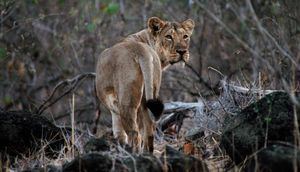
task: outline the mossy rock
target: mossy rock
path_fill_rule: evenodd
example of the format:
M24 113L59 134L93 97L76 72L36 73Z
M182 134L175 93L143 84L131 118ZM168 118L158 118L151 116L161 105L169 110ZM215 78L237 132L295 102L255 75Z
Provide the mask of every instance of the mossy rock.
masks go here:
M228 117L225 119L224 128L221 141L221 147L223 147L236 164L238 164L243 161L246 157L264 146L274 142L279 141L290 142L292 145L294 141L294 122L293 107L294 105L291 100L289 94L282 92L276 92L266 96L257 102L252 104L244 109L237 115L232 117ZM297 106L298 118L299 119L300 110ZM300 94L296 94L298 101L300 100Z
M94 153L89 153L76 158L72 161L63 165L63 171L66 172L74 172L79 171L93 172L120 171L125 172L130 171L126 166L122 165L122 164L118 159L114 159L110 156L108 154Z
M56 157L65 145L64 135L70 131L57 127L44 117L39 115L32 114L31 112L21 111L9 111L11 112L0 111L0 151L4 157L8 154L12 159L16 156L21 156L33 154L43 148L45 152L45 155L51 158Z
M164 166L167 166L169 172L183 172L181 171L190 172L207 172L208 170L207 164L205 162L198 159L192 156L183 154L184 153L180 152L169 146L166 146L165 151L162 155L160 159L164 164Z
M89 153L76 158L72 161L63 165L63 172L73 171L100 172L112 171L117 172L119 171L124 172L128 171L131 172L135 171L144 172L150 172L154 171L161 172L163 171L163 167L158 158L153 155L149 154L132 154L131 156L117 157L119 156L114 157L108 153L98 152L100 153L92 152L94 153Z
M104 139L106 138L93 138L89 140L84 146L84 151L87 153L92 152L96 152L96 151L100 152L105 151L110 151L110 146L109 142Z
M249 159L245 163L243 171L247 171L251 172L257 170L255 171L266 172L270 172L270 171L274 172L291 171L295 171L293 170L294 164L294 162L297 162L297 167L299 170L300 166L300 153L299 149L295 148L296 147L286 145L274 144L274 145L267 146L269 147L263 149L256 154L256 158L253 156Z

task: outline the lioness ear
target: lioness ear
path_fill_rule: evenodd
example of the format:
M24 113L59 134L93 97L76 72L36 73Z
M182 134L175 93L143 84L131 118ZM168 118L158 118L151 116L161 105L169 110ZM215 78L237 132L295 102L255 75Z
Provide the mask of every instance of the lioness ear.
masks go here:
M193 20L192 19L188 19L182 22L182 24L183 28L187 30L191 35L193 31L195 25Z
M148 19L148 28L149 28L151 33L155 36L159 33L164 26L165 25L165 21L162 20L157 17L152 17Z

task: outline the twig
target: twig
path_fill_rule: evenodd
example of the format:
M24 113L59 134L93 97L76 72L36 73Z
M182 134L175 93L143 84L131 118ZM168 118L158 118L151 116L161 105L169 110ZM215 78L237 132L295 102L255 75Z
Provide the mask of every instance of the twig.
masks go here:
M95 121L95 125L93 129L93 134L96 134L97 132L97 126L99 122L101 115L101 110L102 109L98 108L97 108L96 113L95 117L96 115Z
M50 14L42 16L40 16L37 18L27 18L27 19L23 21L22 20L16 21L18 20L14 21L14 23L18 23L17 27L15 24L12 28L11 28L4 31L3 30L3 34L6 34L15 29L20 27L21 25L30 24L35 21L41 20L47 17L58 16L63 16L66 14L62 13L59 13L55 14Z
M1 13L0 17L0 24L4 23L4 21L8 19L15 11L16 10L15 6L15 2L10 3L12 4L8 4L6 10L8 11L6 15L2 15ZM11 9L9 5L13 6L11 7Z
M75 145L75 133L74 135L75 131L74 133L75 125L75 118L74 120L75 112L75 97L74 92L72 95L71 114L70 113L71 117L71 154L73 159L75 156L74 143Z
M216 92L218 95L219 93L217 89L218 84L215 84L217 85L213 87L201 77L201 76L190 64L186 63L185 64L198 78L200 83L203 83L204 86L210 90L212 90Z
M256 24L258 29L262 35L264 34L272 41L275 46L283 56L288 58L297 68L298 69L300 70L300 68L297 63L291 55L283 49L271 34L263 27L259 21L255 12L252 5L250 0L246 0L246 2L250 10L250 12Z
M91 103L84 105L79 108L75 108L75 111L79 117L81 116L83 112L88 111L95 110L95 108L93 104ZM51 120L56 121L69 116L71 112L72 111L68 111L60 115L56 116Z
M48 108L54 104L59 100L68 94L76 88L80 81L84 79L89 77L91 78L95 78L95 73L85 73L83 74L77 75L77 76L71 79L69 79L62 81L55 86L52 92L49 97L45 100L43 104L41 104L36 112L36 114L40 115L41 114ZM68 86L70 87L61 95L55 99L53 101L52 99L54 95L59 88L63 88L67 87Z
M210 66L207 68L210 70L212 70L216 72L221 76L224 78L225 78L225 75L223 74L218 70Z
M255 58L260 61L264 62L273 73L274 71L274 70L271 64L266 60L262 58L260 58L260 55L244 41L237 35L223 22L214 14L205 7L199 0L195 0L195 3L209 15L213 20L227 31L237 42L241 44L244 49L250 52L253 56Z

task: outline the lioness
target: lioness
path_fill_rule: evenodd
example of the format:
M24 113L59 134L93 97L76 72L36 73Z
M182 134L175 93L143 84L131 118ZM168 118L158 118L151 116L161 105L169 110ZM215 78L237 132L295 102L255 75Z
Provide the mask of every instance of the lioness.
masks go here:
M163 69L172 64L182 61L187 62L189 58L189 47L190 37L194 28L194 21L189 19L180 23L176 22L163 21L157 17L151 17L148 21L148 28L134 34L130 35L121 42L103 51L98 59L96 70L96 89L99 100L110 110L112 117L113 135L118 139L120 143L127 143L132 147L134 152L139 152L141 148L141 143L143 143L143 150L153 152L153 143L154 139L155 123L154 119L158 120L163 111L163 103L158 100L159 92L161 81L161 74Z

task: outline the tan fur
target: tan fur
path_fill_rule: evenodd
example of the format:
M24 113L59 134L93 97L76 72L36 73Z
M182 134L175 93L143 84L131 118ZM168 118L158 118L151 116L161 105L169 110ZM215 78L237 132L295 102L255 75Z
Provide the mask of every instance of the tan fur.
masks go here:
M97 95L100 100L111 112L113 116L113 127L114 137L118 138L121 143L127 143L133 147L134 152L140 152L141 144L143 140L143 150L153 152L153 137L155 129L155 124L151 113L146 106L146 101L158 98L161 79L161 71L171 64L181 61L187 62L189 58L189 52L188 52L190 37L193 31L194 23L191 19L185 21L181 23L164 21L156 17L153 17L148 20L148 28L134 34L130 35L121 42L103 51L98 59L96 70L96 87Z

